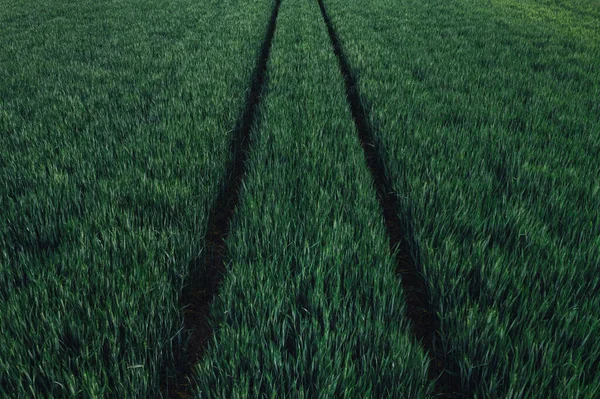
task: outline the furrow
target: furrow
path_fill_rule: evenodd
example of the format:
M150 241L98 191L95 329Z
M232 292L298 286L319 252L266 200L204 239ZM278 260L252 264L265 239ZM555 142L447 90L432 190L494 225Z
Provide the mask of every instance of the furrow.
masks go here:
M188 338L186 353L180 355L177 361L176 374L164 385L163 392L168 398L191 398L193 386L191 374L194 366L202 357L213 334L213 329L208 320L209 311L225 272L225 262L227 250L227 239L230 229L230 222L239 199L239 192L246 169L246 162L252 137L250 133L256 122L256 112L264 85L266 68L273 39L275 33L281 0L276 0L269 22L266 34L252 79L246 101L246 106L236 125L231 146L233 158L228 170L228 178L218 196L210 212L208 220L208 232L205 239L205 253L203 257L196 260L192 266L189 280L182 293L181 302L184 318L184 326L186 330L193 331Z
M389 180L369 120L369 115L362 103L358 85L326 9L323 0L318 0L319 5L345 84L347 99L368 167L372 176L378 200L383 211L386 229L389 239L390 249L395 257L397 273L401 278L407 305L406 312L412 323L415 336L430 357L428 375L431 380L436 380L435 393L440 396L450 397L452 391L457 391L459 386L457 377L445 372L447 355L434 350L434 341L438 339L439 321L431 304L427 285L418 262L418 249L413 239L412 224L409 215L399 215L398 197Z

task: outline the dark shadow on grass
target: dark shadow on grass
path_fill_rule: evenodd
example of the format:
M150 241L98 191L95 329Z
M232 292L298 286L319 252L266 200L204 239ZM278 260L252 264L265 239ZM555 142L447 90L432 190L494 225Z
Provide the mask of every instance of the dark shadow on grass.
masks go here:
M411 321L415 336L430 358L430 366L428 372L429 379L435 382L434 395L438 397L451 398L462 397L460 381L456 366L450 364L447 354L442 352L439 331L439 320L432 306L426 283L421 271L421 267L416 260L420 259L412 228L410 209L404 209L401 219L399 214L400 204L387 175L373 131L368 113L362 103L356 80L322 0L318 1L340 69L344 79L347 99L365 156L367 164L373 178L379 203L383 210L384 220L392 252L395 256L397 273L401 278L407 306L407 316Z
M175 351L171 374L161 373L161 397L172 398L193 398L193 367L202 357L213 334L213 329L209 322L210 308L226 271L225 262L227 252L226 241L230 228L230 222L239 199L239 192L246 169L246 163L251 139L250 132L256 124L256 113L264 85L267 66L281 0L276 0L270 19L257 64L251 79L251 88L246 99L246 106L236 125L231 146L233 157L232 163L228 166L227 178L209 214L207 234L205 238L203 257L195 259L190 268L190 276L185 283L180 301L184 320L183 341L187 343L178 347Z

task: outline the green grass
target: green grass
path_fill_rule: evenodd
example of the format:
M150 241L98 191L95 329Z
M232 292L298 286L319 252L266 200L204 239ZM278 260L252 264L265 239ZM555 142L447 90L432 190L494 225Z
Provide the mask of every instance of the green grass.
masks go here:
M208 211L224 179L232 130L244 106L244 99L273 4L269 1L176 1L73 1L0 2L0 142L0 312L2 325L0 339L0 397L148 397L157 394L158 382L182 336L178 297L192 260L200 254Z
M481 398L592 398L600 396L600 382L597 378L600 359L600 278L600 186L598 182L600 151L600 36L586 18L579 22L567 13L532 1L515 2L437 1L403 1L376 0L365 6L364 2L331 0L325 2L355 74L394 187L403 201L398 212L412 215L424 273L430 287L432 300L441 320L442 347L450 354L467 396Z
M186 348L179 298L196 260L202 257L208 214L226 180L233 131L243 110L274 0L142 1L0 0L0 349L0 398L157 397L160 378L170 372L175 355ZM474 398L600 398L600 275L600 5L597 0L423 0L324 1L353 71L376 138L376 145L400 200L398 214L411 223L431 301L440 319L440 338L434 349L448 354L447 370L458 377L463 395ZM348 108L343 80L316 0L283 0L241 192L227 241L227 273L210 314L216 333L196 370L197 397L355 398L364 397L419 398L433 395L433 381L427 380L428 357L414 338L375 190Z
M427 376L427 358L413 338L405 313L401 283L394 273L395 265L390 253L382 215L345 98L343 81L317 3L313 1L284 1L281 6L267 72L266 90L259 108L259 122L254 132L240 203L233 217L231 235L227 240L230 264L211 315L216 331L205 358L198 365L196 375L200 397L215 398L330 398L334 397L361 398L373 397L424 398L431 389Z
M591 41L595 40L593 31L597 37L600 30L600 2L596 0L531 0L527 1L507 0L492 0L489 5L501 10L501 14L513 13L518 18L528 18L540 21L551 21L554 29L558 26L562 29L563 33L570 34L581 34L581 39Z

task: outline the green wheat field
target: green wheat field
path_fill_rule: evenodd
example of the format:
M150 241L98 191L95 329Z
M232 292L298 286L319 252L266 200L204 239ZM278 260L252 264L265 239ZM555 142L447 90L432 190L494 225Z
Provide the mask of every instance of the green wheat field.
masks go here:
M0 0L0 398L389 398L600 399L600 0ZM186 286L203 295L206 312L190 311ZM218 229L210 215L225 215L223 198L229 198L233 208ZM220 272L210 265L209 254L220 254ZM201 341L193 333L202 326L209 333ZM408 245L395 244L396 234Z

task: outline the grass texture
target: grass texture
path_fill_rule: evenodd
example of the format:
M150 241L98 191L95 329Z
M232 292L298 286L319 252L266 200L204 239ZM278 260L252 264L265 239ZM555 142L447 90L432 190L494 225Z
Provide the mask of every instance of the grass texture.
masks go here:
M211 314L211 321L216 331L207 353L197 367L198 398L288 398L377 397L424 398L431 389L427 376L428 359L414 340L406 319L401 283L395 275L382 215L345 97L343 81L317 3L312 1L283 1L281 7L267 71L266 91L259 108L259 128L254 131L240 203L232 220L231 234L227 241L230 263Z
M208 211L220 187L229 158L230 133L244 107L245 94L273 4L269 1L110 1L61 1L9 2L0 1L0 159L0 366L0 397L150 397L157 394L160 373L183 344L178 297L190 264L200 253Z
M400 214L411 214L424 272L441 324L441 341L436 344L449 356L449 372L460 375L462 396L478 398L594 398L599 396L600 332L600 206L600 106L600 36L595 15L573 19L580 3L583 11L592 1L571 2L494 0L406 1L375 0L371 2L329 0L324 1L357 79L383 157L402 202Z
M274 0L140 1L0 0L0 379L0 398L157 397L160 382L187 345L179 295L191 275L202 279L202 270L189 270L203 255L208 213L227 179L232 133L240 119ZM445 354L445 366L461 382L454 396L477 398L595 398L600 396L600 202L600 8L597 0L423 0L325 0L325 5L354 73L378 151L400 200L397 212L414 233L415 253L440 322L434 351ZM396 275L382 213L345 96L343 79L316 0L283 0L280 12L240 197L227 239L228 269L209 317L216 334L196 370L197 396L212 398L284 397L295 398L420 398L434 395L434 382L427 377L429 359L412 335L401 283Z

